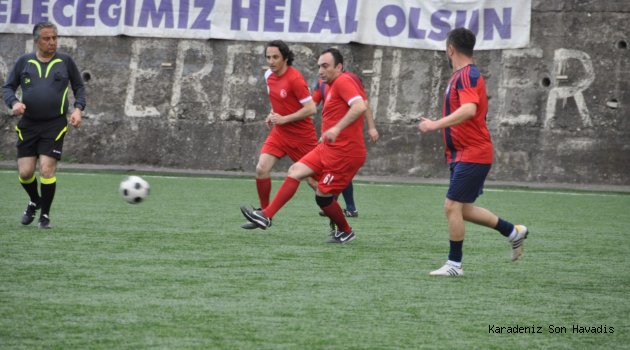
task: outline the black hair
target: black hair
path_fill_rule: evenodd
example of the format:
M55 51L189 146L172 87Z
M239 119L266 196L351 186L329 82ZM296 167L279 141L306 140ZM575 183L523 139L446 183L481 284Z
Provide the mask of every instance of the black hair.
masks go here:
M56 35L57 33L57 27L56 25L52 23L47 21L36 23L33 29L33 33L34 41L38 41L40 37L40 33L42 29L47 28L52 28L54 31Z
M289 47L284 41L280 40L275 40L268 42L265 48L265 53L267 48L272 47L277 47L280 52L283 58L287 60L287 64L288 66L292 66L293 61L295 57L294 53L289 49Z
M473 57L473 49L476 43L476 39L474 33L468 29L464 28L457 28L452 30L448 33L447 42L447 46L452 45L455 49L458 52L469 57Z
M326 54L326 53L330 53L333 57L334 61L334 65L337 66L339 64L343 65L344 62L343 57L341 53L338 49L334 48L329 48L321 52L320 56Z

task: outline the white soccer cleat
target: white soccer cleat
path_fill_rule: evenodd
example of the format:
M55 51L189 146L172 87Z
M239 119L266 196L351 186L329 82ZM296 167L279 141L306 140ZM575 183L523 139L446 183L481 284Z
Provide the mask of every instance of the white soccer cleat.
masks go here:
M522 225L514 225L515 229L517 232L517 236L512 240L510 242L512 246L512 255L511 260L514 261L518 260L523 254L523 244L528 235L528 230L526 226Z
M429 275L432 276L452 276L454 277L459 276L463 276L464 272L462 268L454 265L447 261L441 268L430 272Z

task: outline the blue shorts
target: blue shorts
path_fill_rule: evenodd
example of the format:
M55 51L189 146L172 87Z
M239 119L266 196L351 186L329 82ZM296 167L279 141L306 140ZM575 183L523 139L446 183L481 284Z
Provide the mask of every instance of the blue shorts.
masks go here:
M473 203L483 192L483 188L486 177L490 170L492 164L483 164L460 162L450 164L450 182L448 191L446 197L451 200L463 203Z

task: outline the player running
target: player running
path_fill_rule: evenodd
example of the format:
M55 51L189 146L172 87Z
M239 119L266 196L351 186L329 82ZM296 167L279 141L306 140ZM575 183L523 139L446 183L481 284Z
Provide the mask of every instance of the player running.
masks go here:
M294 54L289 48L287 44L280 40L268 42L265 49L265 56L269 68L265 73L265 77L271 110L266 118L265 123L271 130L262 147L256 169L256 186L261 208L266 208L269 204L272 185L270 173L277 161L287 155L295 162L317 146L317 137L315 127L311 117L316 111L316 106L312 99L307 83L300 72L292 66ZM240 226L245 229L253 229L258 227L251 223L246 223Z
M355 239L355 234L346 219L341 208L334 197L345 189L364 162L367 154L363 136L363 115L367 109L365 102L365 94L349 75L343 74L343 57L338 49L330 48L321 53L318 60L320 78L331 87L324 98L322 117L322 142L314 149L291 166L287 176L269 206L261 210L256 210L246 207L241 207L241 211L246 218L260 228L265 229L271 226L271 219L293 196L297 191L300 181L312 176L317 177L316 203L336 225L338 229L330 238L329 243L346 243Z
M342 193L346 207L343 212L346 217L358 217L359 213L354 200L353 189L353 184L351 180L348 186L344 189ZM367 109L364 116L368 126L368 135L371 142L375 143L379 138L379 134L376 128L372 111L367 100L365 101ZM323 104L323 96L325 96L329 86L320 79L313 91L312 97L314 102L318 105ZM348 71L342 72L349 75L365 94L365 89L362 80L355 74ZM324 212L320 210L319 215L322 216L326 216Z
M495 229L508 239L512 247L512 261L516 260L523 254L523 241L527 238L528 228L522 225L515 225L498 217L487 209L473 205L477 197L482 194L483 186L493 160L493 146L486 123L486 117L488 109L488 101L484 79L474 62L473 51L476 39L470 30L463 28L457 28L448 33L446 54L453 72L446 89L443 110L443 117L435 121L422 117L418 127L422 133L441 129L445 145L445 155L450 167L450 182L444 206L448 224L450 249L447 262L439 269L430 272L430 276L460 276L464 274L461 264L463 254L462 250L465 231L464 220Z

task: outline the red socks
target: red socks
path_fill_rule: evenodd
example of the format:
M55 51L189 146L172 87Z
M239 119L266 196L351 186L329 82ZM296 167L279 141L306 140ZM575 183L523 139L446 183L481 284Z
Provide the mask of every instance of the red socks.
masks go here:
M256 185L260 203L262 209L266 208L269 204L271 190L272 184L271 178L267 178L261 179L256 178Z
M290 200L297 191L301 182L293 178L287 176L278 190L275 196L271 202L268 206L264 208L263 213L266 217L271 218Z
M340 206L336 200L334 200L327 206L321 208L324 212L337 226L338 230L347 233L351 232L352 230L346 219Z

